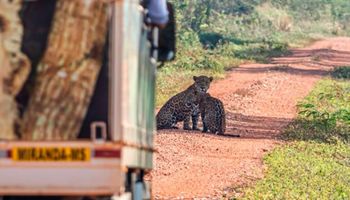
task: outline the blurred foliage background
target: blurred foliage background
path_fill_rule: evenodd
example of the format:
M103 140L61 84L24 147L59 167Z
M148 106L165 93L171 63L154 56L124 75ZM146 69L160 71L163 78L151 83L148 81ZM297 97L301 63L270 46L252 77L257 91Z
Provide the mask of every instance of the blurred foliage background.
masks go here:
M315 40L332 36L343 36L350 35L350 0L344 0L229 0L169 0L175 6L177 26L177 57L175 61L166 64L159 72L157 87L158 94L157 101L158 106L171 96L191 83L191 75L196 74L204 74L213 75L217 78L223 76L225 70L235 67L244 62L268 62L270 57L282 55L288 53L288 48L304 46ZM177 79L173 79L176 73Z
M176 0L171 0L176 9L179 59L174 63L170 64L185 68L210 68L219 71L239 63L237 61L242 59L258 61L265 61L268 57L284 53L287 47L301 46L313 40L332 35L346 35L350 34L350 0L344 0L232 0L184 0L180 1Z

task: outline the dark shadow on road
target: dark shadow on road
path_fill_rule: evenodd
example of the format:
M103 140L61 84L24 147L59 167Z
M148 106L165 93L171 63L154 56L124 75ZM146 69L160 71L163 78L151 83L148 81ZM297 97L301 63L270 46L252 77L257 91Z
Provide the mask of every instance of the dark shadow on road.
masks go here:
M209 133L202 133L201 131L197 131L189 130L191 131L186 131L182 129L182 123L179 123L179 129L171 129L171 134L196 134L204 136L209 136L226 138L247 139L278 139L284 128L294 120L290 118L263 117L261 116L251 116L240 114L241 113L226 112L226 131L224 135L217 135ZM198 126L201 130L202 126L201 121ZM164 133L163 130L159 130L158 134ZM164 134L169 134L168 132Z
M234 70L240 72L257 73L276 72L281 72L290 74L294 75L303 76L325 76L329 74L329 70L325 69L304 69L296 68L285 65L276 66L274 65L268 65L270 66L262 67L256 67L242 68L238 68Z
M226 133L224 134L231 135L240 135L240 138L268 139L274 139L278 138L281 132L287 125L293 121L293 119L287 118L266 117L256 116L250 116L237 113L228 112L226 115Z
M302 64L308 66L330 67L350 65L350 51L341 51L329 49L324 49L306 50L302 50L298 49L300 50L292 50L290 56L281 57L273 58L271 61L272 64Z
M244 65L241 67L231 69L232 71L246 73L265 73L272 72L287 73L293 75L311 77L328 76L334 68L338 66L350 66L350 51L341 51L330 49L316 49L314 50L302 49L291 50L291 54L283 57L271 58L271 64L254 64ZM293 120L292 118L265 117L261 116L251 116L238 113L226 112L226 130L225 135L202 134L203 135L211 135L215 137L226 137L242 139L278 139L283 131ZM201 134L199 131L184 131L189 134ZM183 129L171 131L175 133L183 134ZM243 90L244 93L250 94ZM178 127L182 127L182 123L181 125Z
M290 55L281 57L272 58L270 64L263 65L259 64L255 67L252 65L248 67L242 67L233 69L233 71L241 72L254 73L279 72L286 73L294 75L303 76L324 76L329 75L329 73L334 67L341 66L350 66L350 51L340 51L329 49L317 49L315 50L292 50Z

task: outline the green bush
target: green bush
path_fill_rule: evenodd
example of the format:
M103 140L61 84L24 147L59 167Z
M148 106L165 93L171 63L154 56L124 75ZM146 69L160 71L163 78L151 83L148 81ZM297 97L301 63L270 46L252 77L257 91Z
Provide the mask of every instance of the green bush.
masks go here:
M314 140L322 142L335 142L339 140L348 143L350 142L350 81L339 81L329 79L320 81L314 91L302 102L298 105L299 113L298 119L292 123L284 134L285 139L310 140Z
M215 48L220 44L226 43L227 42L225 37L222 34L210 32L202 32L204 33L199 33L199 35L200 41L203 47L206 48L214 49Z
M332 77L340 79L350 79L350 67L348 66L342 66L344 67L339 67L335 68L335 69L332 73Z
M233 55L238 58L246 60L252 60L260 62L266 62L270 59L269 58L283 55L288 53L287 45L282 43L267 41L265 41L261 42L251 43L241 46L234 51L233 50Z

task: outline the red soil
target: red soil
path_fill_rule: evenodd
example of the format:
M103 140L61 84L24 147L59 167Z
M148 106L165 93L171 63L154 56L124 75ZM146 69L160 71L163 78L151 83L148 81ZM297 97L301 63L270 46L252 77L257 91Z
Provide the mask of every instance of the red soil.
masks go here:
M211 86L209 91L211 95L221 99L224 103L227 115L227 121L226 136L220 136L191 131L177 130L165 130L159 131L155 138L155 145L159 152L154 157L155 168L148 177L152 182L152 194L155 199L200 198L214 199L224 196L234 195L234 187L248 184L263 177L264 166L262 158L268 152L283 142L276 138L286 126L296 115L296 103L307 95L318 80L327 75L334 66L350 65L350 38L332 38L325 40L319 41L306 48L291 50L293 54L289 56L272 59L271 64L251 64L243 65L228 72L225 79L215 81ZM241 134L240 138L229 137L230 134Z

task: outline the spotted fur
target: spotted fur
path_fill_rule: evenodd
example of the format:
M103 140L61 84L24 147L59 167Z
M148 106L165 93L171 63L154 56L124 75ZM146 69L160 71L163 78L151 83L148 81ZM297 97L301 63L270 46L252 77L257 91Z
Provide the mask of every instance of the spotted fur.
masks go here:
M184 123L183 128L186 130L191 130L190 123L189 123L192 116L192 130L199 130L197 126L198 123L199 113L198 95L206 93L209 88L210 84L213 79L212 77L202 76L196 77L195 75L193 78L194 82L190 87L183 91L170 98L159 111L156 117L157 125L157 129L175 129L179 128L175 125L179 122L183 121Z
M202 120L203 122L203 132L207 132L208 130L212 133L224 134L225 132L226 127L225 116L225 112L224 107L222 101L216 98L212 97L207 93L206 94L202 94L200 95L199 106L200 111Z

